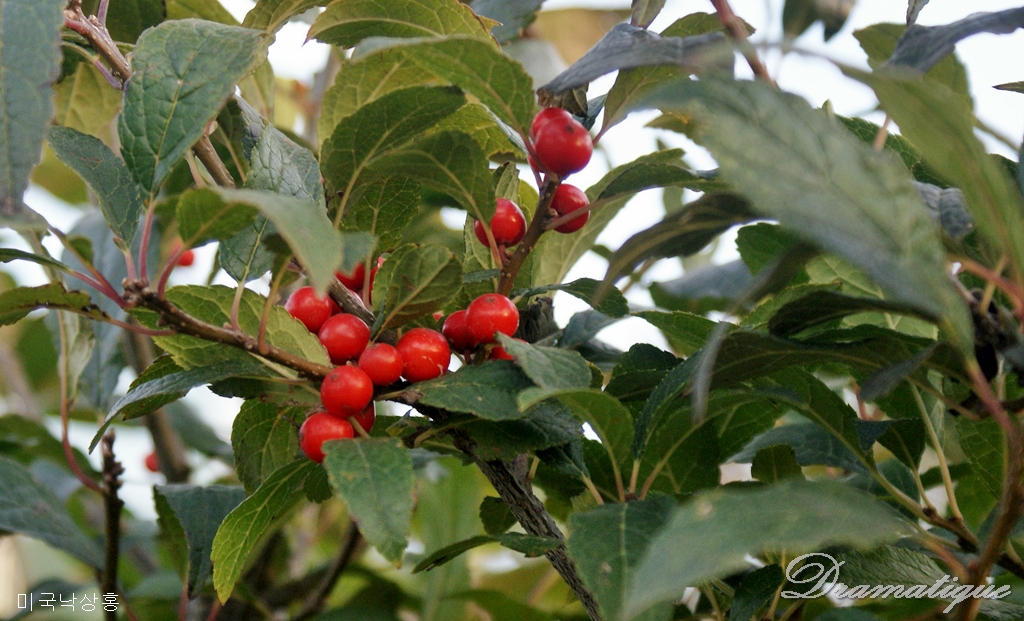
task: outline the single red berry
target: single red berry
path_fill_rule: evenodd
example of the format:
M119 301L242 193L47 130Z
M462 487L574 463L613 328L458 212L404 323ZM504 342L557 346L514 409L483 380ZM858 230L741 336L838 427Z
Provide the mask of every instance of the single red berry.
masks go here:
M331 371L323 381L320 389L321 401L328 413L340 417L346 417L354 415L360 412L371 402L373 395L373 384L369 376L356 366L338 366Z
M436 378L442 375L447 369L450 362L451 354L448 342L442 334L434 330L420 327L411 329L402 336L398 342L397 349L403 361L403 375L409 382L418 382Z
M506 351L504 347L499 345L494 345L488 353L488 358L491 360L514 360L514 357ZM514 340L522 343L526 343L524 339L515 338Z
M445 321L442 328L442 333L449 341L453 349L459 352L465 352L474 348L477 343L469 329L466 320L467 314L467 310L460 310L451 314Z
M194 251L189 249L182 253L177 262L177 266L186 267L191 266L194 262L195 258Z
M345 273L341 271L335 272L335 276L343 285L352 290L362 289L365 276L365 263L359 263L351 273Z
M524 214L516 204L509 200L498 197L495 212L489 223L496 243L507 247L518 244L525 235L527 226ZM489 246L482 222L478 220L474 222L474 232L479 241L485 246Z
M538 130L534 139L534 151L538 160L547 170L561 178L582 170L590 160L593 149L592 139L586 129L574 119L543 124Z
M155 473L160 472L160 469L158 457L155 452L151 452L145 457L144 462L146 468L151 472Z
M318 332L324 323L331 317L333 310L336 306L329 297L319 298L312 287L306 286L295 290L289 297L285 304L285 308L293 317L301 322L312 332Z
M577 187L563 182L556 188L551 205L558 215L562 216L589 205L589 200L586 194ZM585 225L589 218L590 212L586 212L554 229L561 233L571 233L579 230Z
M374 425L375 421L375 408L373 403L371 402L361 413L348 418L349 422L354 420L368 435Z
M352 314L342 313L330 317L324 322L318 333L318 338L327 350L331 360L335 364L341 364L347 361L358 357L367 346L370 336L370 330L362 320Z
M531 137L535 137L540 129L542 127L552 122L565 122L570 120L574 120L571 114L565 109L558 107L549 107L542 110L535 116L532 122L530 133Z
M322 449L324 442L340 439L350 439L354 437L354 431L351 424L346 420L332 416L323 412L318 412L308 417L301 426L299 432L299 441L302 451L309 459L321 464L325 456Z
M403 370L403 361L398 351L395 347L385 343L378 343L369 346L360 354L358 361L358 367L364 371L370 378L374 385L381 386L389 385L399 380Z
M495 293L482 295L473 301L467 309L466 322L470 332L477 343L489 343L494 341L495 333L499 332L511 336L517 330L519 323L519 312L515 305L508 297Z

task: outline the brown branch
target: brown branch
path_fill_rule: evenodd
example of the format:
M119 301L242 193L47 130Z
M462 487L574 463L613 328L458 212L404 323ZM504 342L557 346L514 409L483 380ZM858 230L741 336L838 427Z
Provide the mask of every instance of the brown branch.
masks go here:
M511 292L519 271L526 259L545 231L546 226L551 217L551 205L554 195L559 183L555 178L549 176L542 186L537 207L524 238L519 244L516 250L502 268L497 292L506 296Z
M733 12L728 0L711 0L721 22L726 28L732 38L745 48L741 51L755 75L769 84L775 85L774 81L769 74L766 68L754 51L748 47L748 34L742 21Z
M125 471L116 460L112 449L116 434L112 430L103 436L101 446L103 465L103 486L105 517L105 559L101 587L103 594L117 593L117 573L119 557L120 517L123 504L117 493L121 485L119 477ZM105 612L106 621L117 621L117 613L116 608Z
M229 188L234 188L235 184L234 180L228 171L224 163L220 158L213 146L208 136L204 134L192 147L192 151L199 160L206 168L218 185Z
M350 522L343 545L339 554L333 562L315 590L306 601L302 608L291 621L304 621L319 613L340 577L355 556L363 540L362 536L355 522Z

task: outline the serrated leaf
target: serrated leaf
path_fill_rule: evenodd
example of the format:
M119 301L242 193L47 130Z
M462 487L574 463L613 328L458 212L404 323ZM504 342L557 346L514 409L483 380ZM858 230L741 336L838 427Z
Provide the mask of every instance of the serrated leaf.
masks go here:
M395 249L401 244L403 231L418 213L420 204L420 188L418 184L406 177L394 176L383 179L367 188L347 211L341 221L341 230L351 232L362 231L377 238L377 253ZM371 261L373 257L368 257L366 261Z
M532 381L543 390L557 391L588 387L591 379L590 370L585 360L576 352L557 348L538 346L520 342L503 334L498 334L498 341L508 354L512 356L517 364Z
M238 477L248 493L252 494L275 472L294 460L300 449L295 426L303 414L303 408L293 407L283 408L276 404L250 400L244 403L232 424L231 443L235 460L235 466Z
M831 291L814 291L787 304L777 310L768 323L769 331L775 336L790 337L817 325L859 313L870 312L879 312L915 316L925 318L915 308L899 303L872 297L854 297Z
M413 388L420 396L418 401L431 406L443 408L455 412L471 413L488 420L498 421L522 418L525 414L520 411L516 401L516 394L533 385L523 372L511 362L498 360L478 365L464 366L455 372L446 374L436 379L417 383Z
M171 20L182 20L192 18L197 18L229 25L237 26L239 22L216 0L164 0L167 7L167 18Z
M485 531L488 535L499 535L505 532L517 523L516 519L512 514L507 504L498 497L490 496L486 496L482 502L479 509L479 517Z
M399 442L389 439L359 439L355 440L335 440L324 444L324 467L327 471L331 485L339 494L365 537L385 558L396 563L401 560L410 529L413 507L412 491L414 482L412 461L407 450Z
M95 568L103 567L103 551L79 529L69 516L60 499L33 479L29 470L13 461L0 457L0 529L38 539L67 552Z
M19 287L0 293L0 325L10 325L22 319L32 311L39 308L46 308L69 311L97 321L103 321L108 317L101 309L92 303L87 293L80 291L69 291L59 284L50 284L36 287Z
M418 573L424 571L429 571L450 561L473 548L490 543L498 543L505 547L518 551L529 557L541 556L546 552L555 548L561 543L558 539L519 533L506 533L495 535L480 535L444 547L433 552L415 566L412 573Z
M226 516L245 499L243 488L235 486L214 485L203 487L179 484L173 485L156 486L153 492L163 496L182 527L189 551L188 590L190 597L200 589L212 573L210 554L217 531Z
M443 308L448 301L457 294L462 282L462 274L460 262L451 251L439 245L426 245L412 248L405 252L396 252L385 264L391 273L383 302L381 329L399 326L411 320Z
M956 427L960 440L960 444L972 467L972 471L981 483L983 488L994 498L1001 498L1003 491L1004 465L1006 446L1002 431L998 423L991 419L976 421L957 418Z
M127 247L131 244L138 226L143 206L138 187L124 163L100 140L70 128L52 127L47 131L47 140L57 157L81 176L95 193L104 216L114 233L123 240Z
M274 522L286 514L302 497L302 484L312 471L320 467L312 461L297 460L279 469L266 480L252 495L247 498L225 517L214 538L210 555L213 566L213 580L218 598L222 601L228 600L251 552Z
M964 304L951 285L945 270L945 256L935 223L929 217L906 174L888 155L879 155L847 133L836 122L810 108L804 99L781 93L764 84L727 81L708 76L698 82L670 86L648 100L650 104L693 115L697 141L708 147L719 161L721 176L750 199L755 211L772 216L818 246L836 253L866 271L894 300L913 306L932 317L939 318L946 333L961 350L970 346L972 330ZM814 162L812 172L803 166L792 168L793 161ZM830 171L841 164L845 174L839 179Z
M512 160L520 162L526 161L526 147L521 136L499 119L483 104L473 102L467 104L454 114L443 120L435 127L436 131L453 130L468 134L476 141L487 158L492 161L507 161ZM518 204L519 200L509 199Z
M413 0L397 4L383 0L357 0L333 3L317 17L307 35L307 40L315 38L320 41L345 48L352 47L367 37L441 37L449 35L466 35L487 40L489 35L482 22L469 7L455 0Z
M666 523L675 505L671 497L661 497L656 499L603 505L588 511L572 513L569 522L571 533L567 543L567 551L576 564L585 584L594 592L604 619L618 619L633 579L634 573L655 535ZM671 604L665 604L642 618L646 621L670 618Z
M891 509L863 493L837 482L807 482L795 479L781 484L755 490L718 490L699 494L676 510L666 526L650 543L647 553L637 568L624 608L623 619L630 619L658 603L678 597L686 587L714 577L720 577L746 566L745 555L786 548L788 554L818 550L824 545L844 545L865 549L906 536L913 536L915 528ZM716 529L707 529L709 520L714 521Z
M729 621L747 621L771 601L775 593L785 582L785 577L779 565L771 564L756 570L745 576L736 589L729 614Z
M123 408L122 413L125 418L133 418L145 415L179 399L187 394L187 390L179 392L177 391L171 392L157 391L150 396L136 400ZM161 356L155 360L136 377L129 387L130 391L144 384L182 370L169 356Z
M886 138L885 149L894 153L901 159L916 181L945 187L949 184L939 178L938 173L925 163L918 150L905 138L898 134L889 133ZM866 143L872 144L877 137L880 130L879 126L863 119L836 115L837 119L859 138Z
M150 29L139 37L132 56L133 75L126 85L122 112L118 121L118 132L125 162L144 192L153 196L170 171L199 138L232 92L235 84L263 59L269 38L261 32L199 20L173 20Z
M255 5L245 16L242 23L243 27L261 30L271 33L277 32L291 17L296 16L312 8L329 4L330 0L259 0Z
M764 483L772 484L791 477L802 477L803 474L794 449L788 444L776 444L758 450L752 459L751 476L755 479Z
M756 437L740 452L732 456L729 460L738 463L752 463L759 453L775 448L784 447L793 451L794 463L800 466L827 466L853 472L865 472L864 466L841 440L819 425L807 423L798 423L775 427Z
M237 234L238 230L251 226L257 216L257 210L253 207L235 202L226 202L214 191L202 187L184 192L178 199L176 207L176 217L179 227L179 233L185 248L199 247L209 242L229 238Z
M577 441L582 435L582 425L568 413L567 409L556 401L545 401L528 409L523 417L515 420L493 421L473 418L465 422L454 423L472 437L475 443L474 452L476 456L485 461L497 459L514 459L518 454L536 452ZM427 448L435 447L428 439Z

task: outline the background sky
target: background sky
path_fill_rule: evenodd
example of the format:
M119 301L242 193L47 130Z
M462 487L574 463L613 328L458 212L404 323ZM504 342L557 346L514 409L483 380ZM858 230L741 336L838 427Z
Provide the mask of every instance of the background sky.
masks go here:
M781 41L781 0L733 0L734 11L758 30L752 41L769 47L763 54L770 72L783 89L802 95L815 107L829 100L838 114L867 117L879 123L883 116L873 111L877 103L869 89L842 76L829 59L867 69L866 58L851 32L877 22L905 22L906 3L896 0L859 0L842 31L827 43L822 40L822 26L818 23L796 41L796 47L808 54L783 54L770 45ZM1024 31L1008 36L980 35L959 44L956 51L967 67L979 118L1018 144L1024 129L1024 95L992 89L993 85L1024 80L1019 60L1024 57ZM688 162L697 169L713 168L714 162L703 150L675 133L642 129L655 113L635 114L606 134L589 167L571 178L572 183L586 189L610 169L656 149L655 139L686 149ZM296 21L283 27L269 53L276 75L308 82L327 58L327 46L314 41L304 43L308 25ZM118 455L128 468L126 498L136 515L153 517L149 486L163 480L140 467L144 456L150 451L149 436L142 428L119 431ZM614 249L631 235L659 221L663 215L660 189L639 194L610 225L598 241ZM919 24L945 24L979 11L993 11L1020 6L1022 0L975 0L969 3L953 0L932 0L920 14ZM192 392L185 400L227 440L238 404L214 396L204 389ZM662 335L640 319L630 319L607 328L600 337L623 350L640 341L666 346ZM61 229L69 230L82 212L33 187L25 200ZM708 0L670 0L650 29L659 31L680 17L696 11L714 11ZM176 269L171 283L200 282L213 264L213 247L199 248L194 267ZM547 0L545 10L579 7L628 9L628 0ZM568 280L584 277L602 278L607 264L590 253L569 273ZM562 326L574 313L588 308L584 303L564 294L556 295L556 318ZM679 260L664 260L646 274L645 282L675 278L683 274ZM46 282L38 267L17 262L15 276L23 285ZM732 235L726 234L714 254L715 263L736 258ZM223 0L223 4L239 21L254 4L247 0ZM651 306L650 297L641 286L627 293L632 305ZM589 98L607 91L615 79L613 74L591 84ZM982 136L990 149L1017 160L1017 153L998 141ZM199 473L200 482L221 476L224 467L208 463ZM84 446L95 431L91 424L74 430L73 441ZM444 216L452 226L460 226L465 213L446 209ZM0 244L24 247L9 231L0 231ZM748 78L751 73L742 60L736 63L737 74ZM223 272L216 282L234 284ZM125 389L132 378L126 375L121 381Z

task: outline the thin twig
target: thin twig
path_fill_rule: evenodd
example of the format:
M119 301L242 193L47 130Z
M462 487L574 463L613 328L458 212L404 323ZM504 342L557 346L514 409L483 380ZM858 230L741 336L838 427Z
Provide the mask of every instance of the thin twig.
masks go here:
M732 38L745 48L743 54L754 74L761 79L770 84L775 85L774 81L769 74L766 68L753 49L748 48L748 35L744 24L733 12L728 0L711 0L721 22L726 28Z
M520 269L528 256L545 231L546 224L550 218L551 204L559 182L554 177L548 177L541 188L538 205L525 236L513 254L501 269L501 274L498 289L498 293L506 296L511 292Z
M103 436L101 446L103 462L103 489L105 513L105 558L101 589L105 594L118 592L117 585L117 573L119 557L120 517L123 504L117 493L121 485L119 477L125 470L116 460L113 451L115 432L111 429ZM108 611L105 607L107 621L117 621L116 608Z
M206 168L218 185L229 188L235 188L235 183L222 160L216 152L208 136L204 134L196 143L193 147L193 152L199 160Z
M304 621L312 617L322 610L329 595L345 570L354 557L363 540L362 536L355 522L350 522L346 533L344 542L339 553L313 593L308 597L302 608L291 621Z

